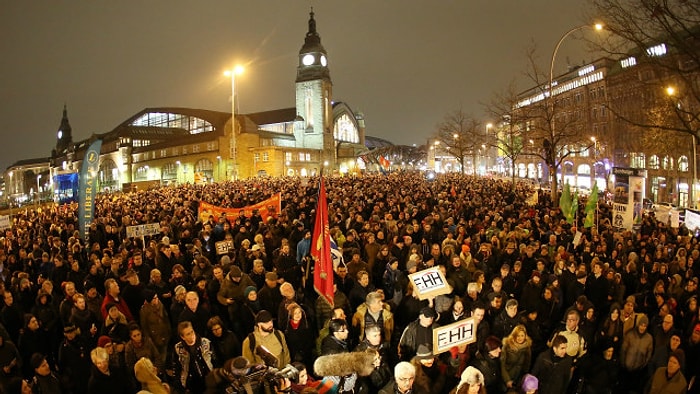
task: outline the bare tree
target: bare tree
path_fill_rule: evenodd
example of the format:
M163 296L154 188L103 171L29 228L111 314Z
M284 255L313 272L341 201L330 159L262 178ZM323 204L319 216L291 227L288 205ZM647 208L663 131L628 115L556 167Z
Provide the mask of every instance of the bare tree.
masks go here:
M447 114L443 120L436 127L436 131L434 135L434 139L439 142L440 149L449 155L455 157L459 162L463 173L466 173L465 158L471 155L474 171L476 174L476 158L478 153L487 142L485 127L477 120L470 115L468 115L461 109L459 109Z
M557 174L563 163L568 157L583 152L592 146L591 142L583 132L583 121L578 117L582 112L581 107L574 111L566 107L567 98L571 101L565 92L557 93L556 89L550 89L548 76L540 67L536 55L536 49L533 45L527 52L526 56L528 63L526 74L535 87L520 95L521 99L516 106L522 135L529 141L531 140L534 147L530 154L542 159L548 168L552 202L557 205L558 178Z
M616 116L629 123L642 128L669 130L691 134L697 138L700 127L700 18L700 2L687 0L593 0L593 13L604 22L606 29L611 33L606 40L596 45L596 49L602 51L613 59L628 58L650 69L653 77L643 82L650 91L659 94L668 86L673 86L676 90L676 97L682 105L677 105L675 112L679 122L664 122L653 123L654 118L637 118L629 117L613 105L609 108Z
M484 105L486 113L493 119L501 119L496 128L492 138L489 139L489 146L495 147L498 151L500 156L505 157L511 166L511 174L513 187L515 187L516 170L515 166L518 159L522 156L527 155L524 129L527 123L527 112L517 110L519 99L515 86L515 82L511 82L503 92L495 92L490 102Z

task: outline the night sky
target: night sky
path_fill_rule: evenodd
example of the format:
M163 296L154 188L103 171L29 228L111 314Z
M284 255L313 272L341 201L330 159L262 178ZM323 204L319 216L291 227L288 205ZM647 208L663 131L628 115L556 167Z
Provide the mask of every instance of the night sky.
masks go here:
M230 82L221 72L235 64L244 64L247 71L236 79L238 110L248 113L294 106L297 56L306 32L310 6L314 7L317 28L329 58L334 101L343 101L365 115L367 135L384 138L398 144L422 144L448 112L461 109L481 118L484 104L516 78L523 89L530 86L524 78L526 47L536 41L541 64L547 69L555 43L569 28L588 23L584 0L389 0L307 1L285 0L222 0L16 1L4 0L0 2L0 117L1 125L0 168L4 169L18 160L49 156L54 145L64 103L67 107L75 141L109 131L140 110L150 107L188 107L230 112ZM592 61L595 56L585 53L583 42L567 38L557 55L556 70L562 73L567 65Z

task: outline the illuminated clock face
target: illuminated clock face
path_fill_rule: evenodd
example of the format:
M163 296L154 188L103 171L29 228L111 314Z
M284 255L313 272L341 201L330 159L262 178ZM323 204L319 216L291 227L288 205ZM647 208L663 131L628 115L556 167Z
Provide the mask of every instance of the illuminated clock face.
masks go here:
M327 64L327 60L325 56L326 55L321 55L320 59L321 65L325 67Z
M302 63L307 66L311 65L314 63L315 59L314 55L310 54L308 54L304 56L302 60Z
M61 130L59 130L57 135L59 140L60 139L61 139L63 134Z

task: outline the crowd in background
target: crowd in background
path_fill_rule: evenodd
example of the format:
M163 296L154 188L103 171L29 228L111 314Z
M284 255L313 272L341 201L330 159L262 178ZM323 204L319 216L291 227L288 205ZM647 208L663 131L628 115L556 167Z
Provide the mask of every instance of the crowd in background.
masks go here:
M192 393L245 392L244 383L267 365L283 371L289 363L301 373L289 380L276 376L278 391L307 392L406 393L489 392L672 393L699 392L695 381L700 365L700 326L694 263L700 259L698 240L684 228L671 228L652 214L645 214L637 231L613 230L609 205L599 204L597 226L590 228L568 223L542 190L533 205L531 185L453 174L427 181L418 173L326 178L330 233L344 259L335 268L333 306L313 291L311 248L319 179L268 178L203 185L183 185L138 192L98 194L87 240L78 233L77 204L13 211L12 226L0 241L0 288L4 297L0 313L0 385L8 393ZM476 342L434 355L432 329L470 317L476 321ZM278 192L282 193L282 211L264 219L258 211L249 216L198 218L199 201L236 209L263 201ZM408 274L439 266L452 292L421 300L409 284ZM142 238L126 238L127 226L159 222L160 234ZM231 241L233 249L218 255L216 242ZM251 379L250 390L260 390L263 384Z

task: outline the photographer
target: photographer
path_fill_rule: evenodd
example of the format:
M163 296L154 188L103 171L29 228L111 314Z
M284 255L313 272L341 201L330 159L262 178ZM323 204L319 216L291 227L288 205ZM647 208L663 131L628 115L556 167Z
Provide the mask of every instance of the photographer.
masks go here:
M288 365L280 371L273 367L267 366L263 364L253 365L244 357L241 356L227 360L222 368L217 368L211 371L206 378L206 394L218 394L222 393L231 394L239 394L288 393L291 389L291 381L297 381L299 377L299 372L295 367Z

